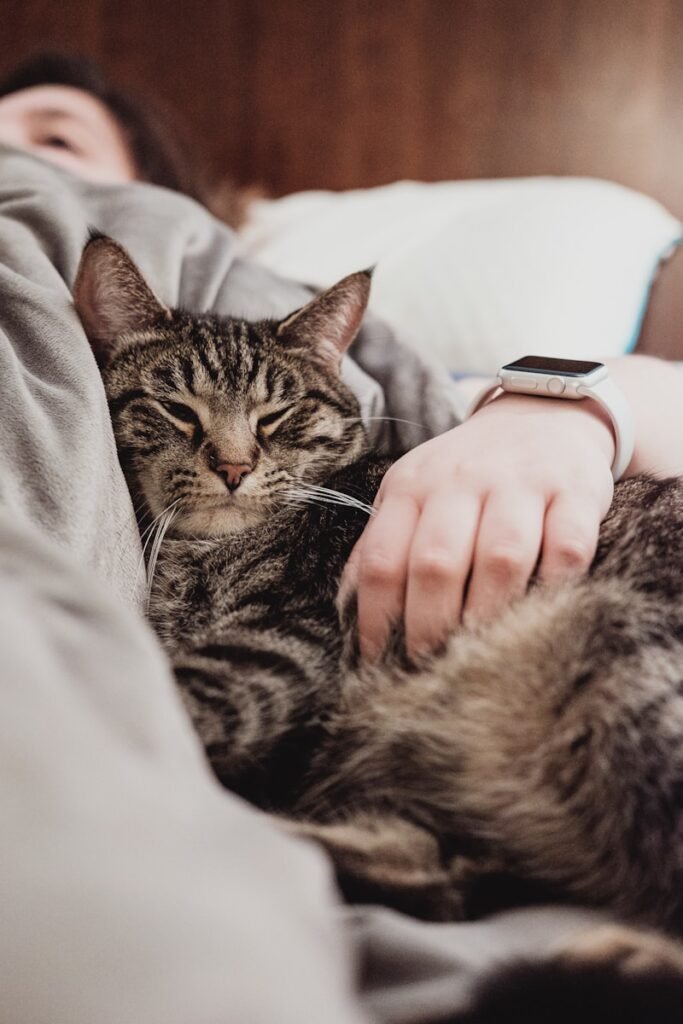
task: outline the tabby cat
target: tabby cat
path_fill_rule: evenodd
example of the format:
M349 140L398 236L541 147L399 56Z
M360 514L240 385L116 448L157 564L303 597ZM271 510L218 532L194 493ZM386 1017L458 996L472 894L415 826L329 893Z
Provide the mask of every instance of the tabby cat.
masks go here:
M94 235L85 248L75 287L76 306L102 370L122 465L143 526L156 528L149 615L172 663L182 696L218 779L298 831L323 843L334 859L341 887L349 899L381 901L425 918L450 919L474 915L500 898L551 898L606 908L623 919L676 932L683 930L683 490L679 480L639 478L618 485L589 576L551 591L537 586L491 625L454 634L445 651L419 667L402 665L399 647L380 668L357 665L352 602L339 614L335 604L341 570L362 528L387 463L369 450L356 399L339 377L340 360L358 330L371 287L368 273L352 274L282 321L253 322L167 309L158 301L125 251L111 239ZM613 973L620 993L633 962L646 965L659 993L683 994L683 956L676 945L640 929L615 929L554 961L559 979L577 963ZM490 1019L507 1020L499 1005Z

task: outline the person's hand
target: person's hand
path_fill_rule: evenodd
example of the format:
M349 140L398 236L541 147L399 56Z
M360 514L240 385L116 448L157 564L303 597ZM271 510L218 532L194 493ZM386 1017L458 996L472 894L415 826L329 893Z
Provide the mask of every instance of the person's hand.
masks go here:
M360 647L364 658L377 658L385 648L391 624L404 619L407 650L412 657L437 647L462 620L467 625L491 619L513 599L523 594L538 563L540 580L551 585L588 569L594 555L600 524L610 505L613 488L611 472L614 444L611 429L593 402L562 402L506 395L480 409L469 421L409 452L388 470L375 501L376 513L356 545L343 575L341 595L357 588Z

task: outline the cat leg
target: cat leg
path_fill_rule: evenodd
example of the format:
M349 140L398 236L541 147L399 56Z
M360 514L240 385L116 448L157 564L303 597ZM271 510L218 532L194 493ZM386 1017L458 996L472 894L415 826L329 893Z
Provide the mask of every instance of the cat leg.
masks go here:
M226 637L221 636L196 648L178 651L173 656L172 665L182 701L201 740L215 774L224 785L256 803L273 804L273 786L279 782L286 791L291 781L284 771L301 772L307 755L309 739L305 727L313 715L315 685L321 669L309 652L275 633L255 637L253 633L235 631ZM283 738L296 736L289 758L290 765L274 769L272 761Z
M278 819L280 826L293 835L314 840L324 847L333 860L340 888L349 903L380 903L421 918L431 920L460 920L463 916L463 899L450 871L444 864L438 842L430 832L398 816L380 812L360 811L343 820L321 824L313 822Z
M499 967L487 975L475 993L469 1013L454 1018L453 1024L538 1024L603 1024L679 1024L683 1018L683 946L661 934L614 924L601 924L576 934L560 948L539 960L521 960Z

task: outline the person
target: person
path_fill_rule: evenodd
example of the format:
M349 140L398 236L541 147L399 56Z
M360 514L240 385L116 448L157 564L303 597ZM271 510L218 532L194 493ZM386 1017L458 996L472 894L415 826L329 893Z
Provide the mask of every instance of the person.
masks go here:
M115 235L150 272L167 302L248 315L285 315L309 293L239 259L231 233L181 194L129 186L132 180L167 185L147 170L108 91L56 73L45 79L14 77L0 89L0 144L0 191L0 399L4 411L0 442L0 583L5 617L0 632L7 681L0 693L0 803L6 835L0 898L14 931L0 933L3 992L12 981L11 1017L14 1021L185 1020L332 1021L443 1019L468 1001L473 976L510 951L540 956L551 943L593 920L582 911L519 912L502 921L434 930L383 911L351 913L357 950L366 950L365 1011L349 998L351 966L333 925L334 911L322 863L302 844L290 844L232 796L213 787L179 709L160 655L138 619L104 592L115 589L131 606L141 552L129 498L118 470L102 388L67 293L89 223ZM528 396L503 395L458 425L446 391L378 325L369 322L361 331L349 380L376 402L379 379L391 414L413 403L434 436L395 461L377 497L377 512L351 557L343 587L358 586L363 653L374 658L392 621L403 616L412 651L438 644L449 628L488 617L525 589L540 552L540 574L549 584L587 567L612 493L613 434L593 403L543 402ZM609 365L634 412L638 439L628 472L683 470L678 368L632 355ZM387 980L400 962L401 985ZM397 447L415 438L406 426ZM41 914L41 937L30 925Z
M180 192L207 204L209 195L206 177L192 160L184 126L159 101L149 99L143 104L114 86L94 60L78 55L43 53L26 60L0 82L0 131L2 140L64 168L88 180L104 183L148 182Z

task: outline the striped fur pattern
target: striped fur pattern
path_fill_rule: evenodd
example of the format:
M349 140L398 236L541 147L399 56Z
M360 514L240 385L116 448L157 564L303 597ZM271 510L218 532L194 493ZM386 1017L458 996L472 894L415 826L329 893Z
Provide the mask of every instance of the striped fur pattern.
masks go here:
M340 358L356 333L368 297L369 275L351 275L283 322L251 323L166 309L158 302L125 252L110 239L95 237L85 249L75 289L77 307L101 365L122 463L144 530L160 522L165 536L156 546L149 615L171 659L181 694L217 775L224 784L278 815L284 827L322 842L335 860L341 887L350 899L382 901L427 918L469 917L498 902L544 898L562 899L608 909L624 919L681 932L683 919L683 486L679 480L635 479L618 486L589 577L551 591L536 587L492 625L454 634L445 651L420 667L402 665L398 653L380 667L362 669L355 662L353 602L339 614L334 604L341 570L363 527L386 464L368 451L356 401L338 376ZM662 938L664 972L681 999L683 966L678 948ZM646 932L627 931L630 951L652 942ZM601 964L621 962L622 932L610 958L601 945ZM560 972L574 961L564 952Z

